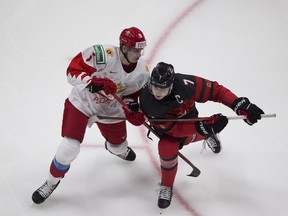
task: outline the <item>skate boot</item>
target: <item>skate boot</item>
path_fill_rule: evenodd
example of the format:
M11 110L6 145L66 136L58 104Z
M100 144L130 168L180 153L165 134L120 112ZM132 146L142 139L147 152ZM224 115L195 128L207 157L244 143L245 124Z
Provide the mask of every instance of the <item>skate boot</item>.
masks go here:
M214 154L215 152L215 154L220 152L222 148L221 143L221 142L218 135L216 134L211 134L205 139L204 144L205 146L205 142L207 144L210 149L211 149Z
M45 183L35 191L32 195L32 199L35 204L40 204L44 202L52 193L57 187L59 185L60 181L57 184L53 185L49 185L47 181L45 181Z
M107 146L107 142L106 140L105 145L106 150L107 150L112 154L117 156L125 160L130 161L134 161L136 157L136 155L134 151L128 146L127 147L126 151L124 153L120 154L115 154L108 149Z
M169 187L162 185L160 185L160 188L158 200L158 207L162 209L164 209L170 206L171 201L173 193L172 191L172 187L173 186Z

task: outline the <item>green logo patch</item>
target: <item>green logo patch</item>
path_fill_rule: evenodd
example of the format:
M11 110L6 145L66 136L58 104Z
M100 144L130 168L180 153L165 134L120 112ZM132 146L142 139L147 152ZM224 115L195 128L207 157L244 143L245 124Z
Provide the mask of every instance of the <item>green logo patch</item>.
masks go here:
M96 64L106 64L106 61L104 49L102 45L94 45L93 47L95 51L96 55Z

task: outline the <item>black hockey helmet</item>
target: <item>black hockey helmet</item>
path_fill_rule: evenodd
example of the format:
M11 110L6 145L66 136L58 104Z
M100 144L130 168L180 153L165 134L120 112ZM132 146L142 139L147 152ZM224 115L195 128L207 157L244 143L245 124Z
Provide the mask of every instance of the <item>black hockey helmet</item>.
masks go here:
M162 62L159 62L153 69L151 74L150 83L151 84L154 86L161 88L166 88L170 87L173 83L175 78L174 68L173 65Z

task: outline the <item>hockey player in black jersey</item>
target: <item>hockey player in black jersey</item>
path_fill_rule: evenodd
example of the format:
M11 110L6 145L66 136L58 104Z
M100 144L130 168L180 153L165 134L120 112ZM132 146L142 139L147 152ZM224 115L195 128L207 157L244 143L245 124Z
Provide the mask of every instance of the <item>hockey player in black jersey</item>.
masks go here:
M156 118L165 119L185 119L198 117L198 112L196 106L196 102L203 103L210 101L219 102L234 110L237 114L246 116L245 122L252 125L259 120L264 112L259 107L252 103L245 97L238 97L227 88L219 84L215 81L211 81L197 76L174 73L174 67L170 64L160 62L152 71L150 81L141 91L140 98L140 107L143 113L150 119ZM215 114L211 120L192 122L182 121L172 122L160 122L151 121L150 125L160 137L158 148L161 166L161 182L158 203L159 208L166 208L170 205L173 192L173 185L177 171L178 161L178 151L184 146L196 141L204 140L214 153L219 153L221 150L221 143L218 137L218 133L222 131L228 122L227 117L220 114Z

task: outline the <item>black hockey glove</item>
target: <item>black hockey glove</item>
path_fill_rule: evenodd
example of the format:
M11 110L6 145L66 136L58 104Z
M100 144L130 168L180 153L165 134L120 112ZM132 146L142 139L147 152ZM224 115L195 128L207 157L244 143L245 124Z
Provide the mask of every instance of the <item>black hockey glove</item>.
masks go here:
M88 90L92 93L94 93L103 90L107 95L111 94L115 94L117 89L117 87L115 83L109 79L107 78L99 78L93 77L90 84L89 83Z
M238 98L233 102L231 107L237 115L242 115L246 116L246 120L245 118L244 120L247 124L252 125L261 119L261 114L264 114L263 110L254 104L251 103L248 98L244 97L240 97L242 98Z
M225 128L228 123L228 121L227 117L222 115L223 114L216 114L212 116L211 115L211 120L199 121L195 123L196 128L197 132L203 136L207 137L208 136L211 134L215 134L219 133Z
M99 86L94 84L95 83L91 83L88 87L89 92L93 93L103 90L103 86Z
M138 102L134 101L132 101L127 104L129 109L134 113L138 112L139 110L139 106Z

